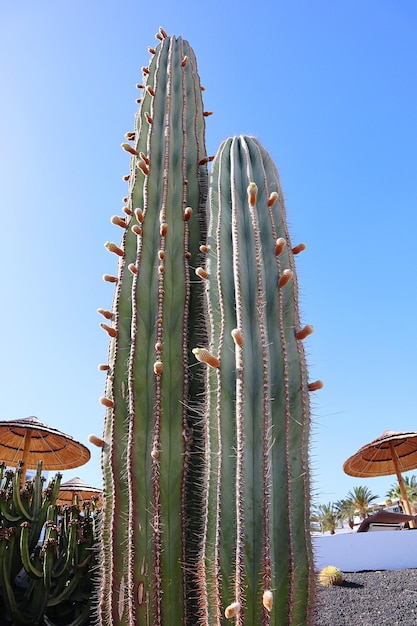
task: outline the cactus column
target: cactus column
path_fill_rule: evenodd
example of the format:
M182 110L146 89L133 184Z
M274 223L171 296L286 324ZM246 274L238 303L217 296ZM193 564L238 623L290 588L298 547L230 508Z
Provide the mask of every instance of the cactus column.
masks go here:
M238 625L308 625L313 595L313 570L309 528L309 508L310 486L308 456L310 419L309 390L321 385L309 385L302 341L313 329L309 326L300 328L297 283L293 257L304 245L291 248L278 174L268 154L256 139L241 136L225 140L212 163L209 204L210 210L207 293L210 328L209 354L198 347L195 351L198 360L212 364L207 369L210 403L207 414L210 445L208 456L211 465L206 550L208 607L207 620L210 625L227 623L224 616L234 618Z
M200 422L204 398L204 375L195 368L189 372L191 347L207 340L202 312L203 286L189 267L203 265L199 246L205 235L205 204L207 189L207 161L204 142L205 118L195 57L188 43L180 38L170 37L160 28L157 49L149 49L152 56L148 67L143 68L142 95L134 131L126 135L128 142L121 146L132 154L128 194L125 199L124 216L115 216L112 221L124 229L121 245L105 244L119 258L118 275L103 278L117 283L112 311L99 310L109 321L101 324L111 337L108 365L101 366L108 371L105 396L101 399L106 408L102 461L105 484L105 507L103 520L101 584L99 613L101 624L164 624L197 623L193 613L197 583L193 578L202 539L201 506L203 502L195 486L202 478L204 459Z

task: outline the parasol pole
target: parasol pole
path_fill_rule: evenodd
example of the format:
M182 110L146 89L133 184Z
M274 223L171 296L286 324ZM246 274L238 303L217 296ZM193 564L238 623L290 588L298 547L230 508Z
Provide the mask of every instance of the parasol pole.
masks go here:
M23 459L22 457L23 465L23 469L21 481L21 485L24 486L26 477L27 465L27 460L29 453L31 439L32 433L32 429L27 429L25 432L23 450Z
M394 465L399 485L402 498L407 515L412 515L411 508L406 491L404 481L400 469L399 459L394 446L393 442L390 441L389 444ZM410 527L415 527L414 522L410 522Z

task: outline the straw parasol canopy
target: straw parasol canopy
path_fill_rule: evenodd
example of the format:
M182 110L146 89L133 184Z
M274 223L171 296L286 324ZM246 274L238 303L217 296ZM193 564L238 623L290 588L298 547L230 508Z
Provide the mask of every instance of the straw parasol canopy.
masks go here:
M94 497L99 497L101 494L101 489L89 485L78 477L75 477L61 484L58 497L57 504L66 504L70 503L73 504L77 495L80 501L87 501Z
M354 455L347 459L343 465L343 469L346 474L357 477L375 477L396 474L407 515L412 514L403 479L401 473L417 468L417 432L397 432L386 430L376 439L360 448Z
M4 461L8 465L17 466L19 461L23 461L23 471L22 482L24 482L27 468L36 468L40 460L44 470L63 470L78 467L86 463L90 458L90 452L87 447L62 432L47 425L34 416L9 421L0 421L0 461Z

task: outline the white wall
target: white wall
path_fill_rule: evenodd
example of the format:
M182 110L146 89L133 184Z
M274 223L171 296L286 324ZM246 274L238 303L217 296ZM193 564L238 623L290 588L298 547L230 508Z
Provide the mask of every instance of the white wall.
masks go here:
M313 547L315 555L315 566L317 570L330 565L337 567L342 571L349 572L368 570L397 570L409 568L417 568L417 530L407 530L397 531L387 530L389 531L373 532L336 534L331 536L313 536Z

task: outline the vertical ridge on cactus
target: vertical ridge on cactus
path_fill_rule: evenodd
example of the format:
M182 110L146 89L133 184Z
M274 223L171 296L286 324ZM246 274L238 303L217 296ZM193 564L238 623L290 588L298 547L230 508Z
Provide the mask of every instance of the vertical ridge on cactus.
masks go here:
M276 255L277 238L290 243L278 174L267 152L255 139L241 136L228 139L220 147L212 166L209 205L210 220L208 241L211 251L208 270L210 276L207 295L210 324L210 352L218 355L222 367L214 373L207 371L210 403L207 413L209 419L211 475L206 559L214 582L211 623L222 624L224 608L234 605L241 607L236 617L236 624L308 624L312 594L312 554L308 529L309 505L308 440L310 420L307 375L303 346L296 336L300 328L296 274L291 246L281 246L280 255ZM275 591L272 611L263 603L263 592ZM292 280L278 288L279 278L286 269L292 272ZM240 345L232 339L236 328L240 328L245 341ZM274 193L278 193L278 202L267 201Z
M106 499L102 535L102 577L99 612L101 624L164 623L182 623L189 610L188 623L197 623L190 598L199 585L196 573L202 528L200 484L205 470L200 419L204 402L204 380L196 370L191 378L188 369L192 346L206 342L204 321L201 317L203 287L190 281L189 264L205 265L199 247L205 236L205 201L207 190L207 167L199 163L205 158L203 105L195 57L190 45L181 38L163 36L146 70L140 107L136 119L127 202L127 225L120 248L125 252L119 260L118 278L112 312L117 335L111 340L105 397L114 403L107 410L104 430L103 465Z

